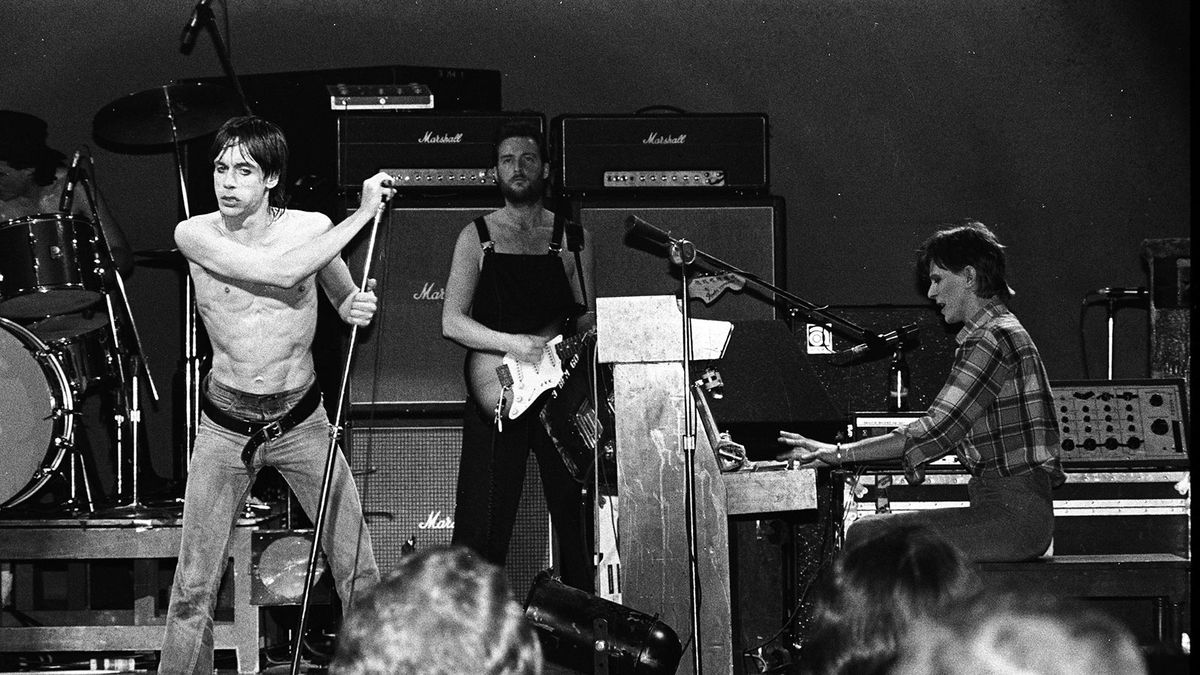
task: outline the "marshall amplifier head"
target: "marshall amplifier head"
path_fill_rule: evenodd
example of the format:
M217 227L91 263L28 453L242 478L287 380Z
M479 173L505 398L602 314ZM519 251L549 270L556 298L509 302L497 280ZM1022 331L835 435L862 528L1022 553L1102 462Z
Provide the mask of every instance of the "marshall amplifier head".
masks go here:
M708 114L565 115L555 118L553 124L556 184L565 195L584 195L598 192L627 193L634 191L654 192L697 191L723 193L764 194L768 188L768 119L763 113Z
M338 182L343 189L357 189L365 179L381 170L394 175L398 190L406 192L431 193L495 191L495 167L494 148L495 136L503 123L520 120L532 122L545 132L545 115L533 112L511 113L481 113L367 112L342 113L338 118Z

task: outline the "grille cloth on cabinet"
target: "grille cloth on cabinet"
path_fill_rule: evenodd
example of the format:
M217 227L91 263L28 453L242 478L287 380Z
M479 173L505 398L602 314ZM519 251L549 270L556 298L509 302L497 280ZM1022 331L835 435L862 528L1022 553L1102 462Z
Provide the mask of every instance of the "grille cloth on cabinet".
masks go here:
M461 426L407 426L403 427L359 427L352 429L350 437L350 462L361 494L378 564L383 572L397 565L405 541L412 538L417 548L449 544L453 530L455 491L462 436ZM535 457L530 453L521 502L507 560L507 571L514 595L520 599L531 586L535 575L550 565L550 543L549 522Z

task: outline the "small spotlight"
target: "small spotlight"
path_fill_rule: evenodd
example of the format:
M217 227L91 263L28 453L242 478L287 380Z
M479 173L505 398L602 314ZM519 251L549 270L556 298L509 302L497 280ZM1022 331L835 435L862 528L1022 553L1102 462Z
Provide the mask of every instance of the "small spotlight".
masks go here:
M525 603L525 616L538 634L546 661L587 673L608 673L612 675L651 675L675 673L682 654L682 646L675 631L657 618L565 585L552 577L548 571L542 571L536 578Z

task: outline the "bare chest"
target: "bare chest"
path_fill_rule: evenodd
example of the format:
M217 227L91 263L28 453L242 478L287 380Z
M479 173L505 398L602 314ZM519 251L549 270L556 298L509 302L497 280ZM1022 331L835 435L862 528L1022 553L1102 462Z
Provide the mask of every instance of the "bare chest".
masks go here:
M198 308L223 314L244 314L247 319L257 316L278 314L285 315L290 312L303 311L316 305L316 277L311 277L292 287L286 288L231 279L193 265L192 272Z

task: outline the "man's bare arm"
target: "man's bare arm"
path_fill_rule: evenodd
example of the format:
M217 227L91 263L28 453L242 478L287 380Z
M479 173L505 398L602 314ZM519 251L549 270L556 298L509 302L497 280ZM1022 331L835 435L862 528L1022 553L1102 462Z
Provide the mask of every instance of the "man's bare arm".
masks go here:
M311 239L288 249L275 252L268 252L246 246L225 235L200 217L181 222L175 229L175 241L181 252L191 261L214 273L239 280L286 288L292 287L321 270L332 261L366 223L370 222L378 209L383 208L384 198L390 196L392 188L383 186L392 179L388 174L381 172L364 182L360 207L340 223Z

